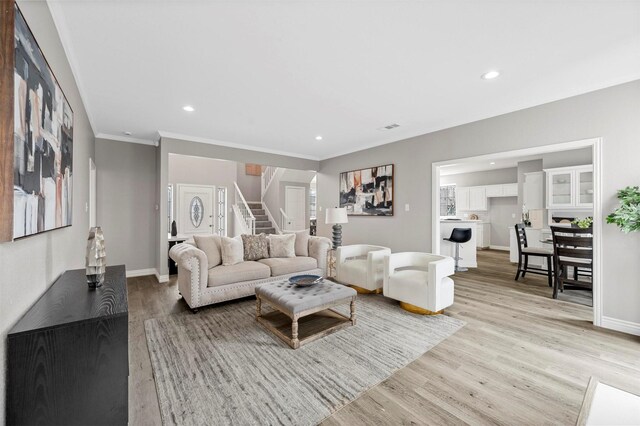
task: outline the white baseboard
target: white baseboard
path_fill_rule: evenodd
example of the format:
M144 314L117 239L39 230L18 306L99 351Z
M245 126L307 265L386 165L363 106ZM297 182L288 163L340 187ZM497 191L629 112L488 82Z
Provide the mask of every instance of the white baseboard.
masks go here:
M510 247L506 246L490 245L489 248L493 250L510 251Z
M601 326L604 328L610 329L622 332L629 334L640 336L640 323L637 323L629 321L604 316L602 317Z
M160 275L158 271L154 269L154 274L156 277L159 283L169 282L169 275Z
M156 275L156 271L155 268L150 268L146 269L132 270L127 270L126 272L126 276L127 278L131 277L135 277L151 275Z

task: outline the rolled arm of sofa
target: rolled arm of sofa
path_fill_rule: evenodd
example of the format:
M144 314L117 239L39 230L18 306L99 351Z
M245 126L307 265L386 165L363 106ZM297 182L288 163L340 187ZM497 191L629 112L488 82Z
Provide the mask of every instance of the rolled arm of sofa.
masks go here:
M325 237L311 236L309 239L309 256L314 258L317 260L318 266L322 271L323 276L327 277L327 258L328 252L331 247L331 240Z
M200 306L201 294L201 290L207 287L208 273L208 260L206 254L201 250L190 244L182 243L174 246L169 250L169 255L178 265L178 287L180 292L187 303L192 309Z

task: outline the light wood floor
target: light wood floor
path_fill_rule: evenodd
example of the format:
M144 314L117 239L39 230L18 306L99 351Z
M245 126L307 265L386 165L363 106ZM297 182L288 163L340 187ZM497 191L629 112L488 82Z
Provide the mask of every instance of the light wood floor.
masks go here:
M552 299L544 277L532 276L518 282L514 282L515 269L504 252L484 251L478 253L479 269L455 275L455 303L445 313L468 323L461 330L326 420L323 425L414 424L574 424L590 377L596 375L602 382L640 393L640 338L597 328L590 324L592 315L590 307ZM179 299L175 278L167 284L158 284L154 277L129 278L130 337L130 425L160 424L159 408L144 333L143 320L185 311L186 305Z

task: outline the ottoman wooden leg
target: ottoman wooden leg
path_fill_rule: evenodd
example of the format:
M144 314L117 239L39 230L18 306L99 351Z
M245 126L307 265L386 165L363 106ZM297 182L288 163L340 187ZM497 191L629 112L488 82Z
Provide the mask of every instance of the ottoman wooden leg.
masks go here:
M352 325L356 325L356 312L355 299L352 299L350 303L350 317L351 323Z
M256 298L256 318L262 317L261 316L261 299L258 295Z
M295 317L292 321L292 334L291 345L293 349L298 349L300 345L300 343L298 337L298 319L299 318Z

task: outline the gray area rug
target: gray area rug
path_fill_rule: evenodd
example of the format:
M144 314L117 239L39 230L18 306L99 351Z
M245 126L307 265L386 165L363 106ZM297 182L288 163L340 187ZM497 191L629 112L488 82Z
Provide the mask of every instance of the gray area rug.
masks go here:
M146 336L164 424L193 425L260 424L314 425L344 406L460 329L465 323L443 315L423 316L408 313L399 308L397 302L378 296L359 296L357 303L357 324L294 350L261 327L255 320L255 301L244 301L204 310L195 315L188 312L145 321ZM337 311L347 314L347 306Z

